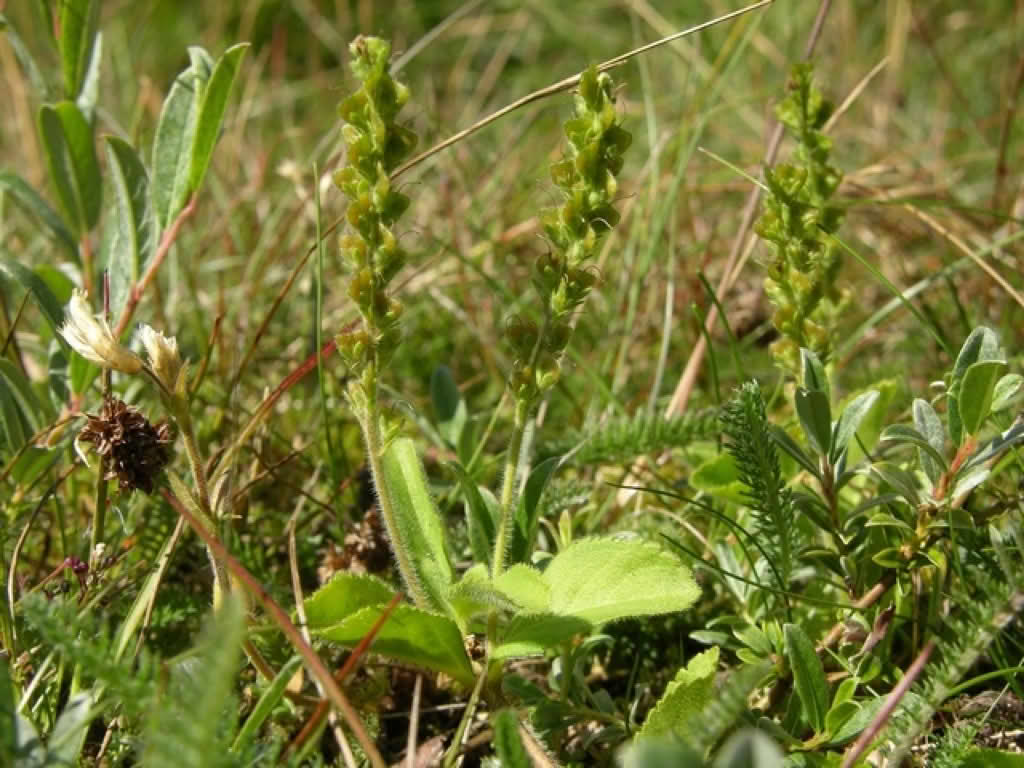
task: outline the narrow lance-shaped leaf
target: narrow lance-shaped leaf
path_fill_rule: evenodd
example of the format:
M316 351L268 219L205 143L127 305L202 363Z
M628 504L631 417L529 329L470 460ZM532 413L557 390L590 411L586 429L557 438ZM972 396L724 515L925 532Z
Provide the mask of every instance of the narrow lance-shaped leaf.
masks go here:
M938 483L942 473L947 469L944 456L946 436L945 430L939 417L930 403L917 397L912 404L912 411L914 424L921 437L926 441L928 447L918 444L918 454L921 465L933 486Z
M58 46L61 57L61 67L65 98L71 100L77 99L87 76L93 57L93 50L97 33L100 1L96 0L61 0Z
M113 234L107 256L107 265L110 278L111 310L113 316L118 316L132 287L139 279L155 248L155 228L149 194L149 181L144 166L132 147L122 139L110 136L106 138L107 157L115 193L116 206L111 210Z
M846 406L835 427L833 440L831 461L833 464L837 462L840 454L846 449L849 442L856 433L861 423L880 396L879 392L875 390L870 390L859 395Z
M458 462L450 462L447 466L455 473L464 498L465 514L471 548L476 562L487 564L489 569L496 533L495 516L478 486Z
M35 95L44 100L48 100L50 96L46 81L39 67L28 48L3 13L0 13L0 30L10 45L18 63L30 84Z
M801 369L801 377L804 389L821 392L830 400L830 390L828 378L824 365L814 352L802 347L800 351Z
M14 450L22 448L33 434L37 432L46 419L46 415L23 373L9 360L0 359L0 421L6 434L9 447Z
M430 384L431 398L441 436L451 445L457 446L467 418L467 411L465 402L462 398L451 372L447 366L440 365L432 373Z
M819 457L828 457L830 453L832 428L830 407L827 395L823 391L798 388L795 395L795 405L801 425L811 447Z
M973 330L963 344L955 362L950 381L947 414L947 420L950 436L955 446L959 446L964 438L964 428L959 401L961 384L969 367L979 361L1002 359L999 348L998 338L994 331L984 326L980 326Z
M189 192L188 182L191 163L191 155L203 93L210 71L210 57L201 48L193 47L188 50L193 64L177 76L163 104L154 140L151 184L154 210L160 229L164 229L187 201Z
M552 457L541 462L531 470L518 504L509 555L509 563L521 562L528 558L537 534L539 524L540 502L544 492L553 474L562 464L562 457Z
M820 733L824 730L826 716L829 706L828 688L821 660L815 652L813 644L801 628L794 624L785 624L784 631L786 652L793 674L794 686L808 722L815 732Z
M63 307L44 280L31 269L16 261L5 256L0 256L0 280L17 284L30 294L59 343L67 350L68 346L58 330L64 319Z
M199 190L208 167L215 143L219 134L227 104L241 61L249 47L247 42L230 47L218 60L203 90L194 138L192 143L187 185L188 195L193 194Z
M0 172L0 190L6 190L14 202L40 222L44 227L43 231L66 248L72 259L78 260L78 248L74 237L59 215L42 196L18 175L12 172Z
M391 533L399 539L392 544L407 553L419 588L425 591L435 609L445 610L445 596L455 576L448 556L448 548L440 515L428 490L421 463L412 440L408 438L396 438L386 449L381 461L382 475L379 479L385 486L392 504L398 530Z
M77 237L91 230L98 221L101 208L101 179L93 139L92 127L76 104L66 101L53 106L44 104L39 113L39 125L49 168L65 218Z
M288 685L294 676L302 661L301 656L296 655L283 665L271 683L263 693L237 735L232 745L232 753L241 753L249 746L256 735L260 727L271 714L283 696Z

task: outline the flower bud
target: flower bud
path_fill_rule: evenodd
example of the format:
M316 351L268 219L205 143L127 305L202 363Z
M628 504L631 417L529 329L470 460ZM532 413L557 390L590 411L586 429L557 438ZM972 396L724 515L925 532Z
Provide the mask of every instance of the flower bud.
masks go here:
M179 384L183 390L184 382L179 378L183 368L183 362L179 354L176 338L166 336L145 323L139 330L140 339L146 351L150 367L162 385L168 392L177 393Z
M117 342L106 320L92 313L85 294L76 289L73 293L67 309L68 319L59 331L70 346L84 358L107 368L127 373L138 373L142 368L142 359Z

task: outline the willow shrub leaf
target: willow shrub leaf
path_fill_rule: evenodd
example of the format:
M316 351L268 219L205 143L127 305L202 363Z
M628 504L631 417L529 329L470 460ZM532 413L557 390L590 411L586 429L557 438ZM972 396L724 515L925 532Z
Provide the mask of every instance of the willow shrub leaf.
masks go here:
M921 425L916 427L898 424L888 426L882 433L881 441L885 443L905 444L914 446L918 453L921 465L932 484L937 483L940 476L948 467L946 459L942 452L944 446L940 448L940 435L936 432L934 423L930 421L931 416L936 416L930 406L926 402L924 406L915 406L915 421ZM929 431L924 434L919 427L923 427ZM942 435L944 443L944 431Z
M416 451L414 442L409 438L395 438L385 450L381 463L383 482L393 505L398 529L395 533L400 540L392 543L394 547L405 551L410 558L413 574L431 601L434 609L447 610L446 595L454 580L454 573L448 554L448 549L441 517L428 491L422 465Z
M42 224L45 233L67 248L69 255L77 262L79 258L77 245L74 237L59 215L42 196L23 179L13 172L3 171L0 175L0 190L5 190L13 201Z
M959 351L951 376L949 387L949 398L947 414L947 420L950 437L955 445L959 446L964 438L963 429L963 422L960 411L960 392L961 384L970 366L979 361L1002 359L997 335L989 328L981 326L971 332Z
M990 412L996 412L1008 408L1024 384L1024 376L1014 373L1004 375L1000 378L995 387Z
M213 150L220 132L228 100L231 92L242 60L249 47L249 43L240 43L226 50L214 65L208 81L204 86L198 112L196 129L191 148L189 170L187 180L188 194L192 194L199 190L210 162Z
M99 219L101 207L101 178L93 140L92 127L75 102L64 101L54 105L44 105L39 111L39 128L51 177L65 218L77 238L94 228Z
M655 706L648 715L638 735L642 739L657 738L674 734L685 738L685 728L690 718L704 710L713 692L715 674L719 657L719 649L714 647L692 658L686 667L680 669Z
M65 98L72 100L77 99L85 83L94 60L93 52L97 36L100 4L100 0L63 0L60 4L60 13L58 47L61 59L61 69Z
M830 390L828 377L824 365L814 352L802 347L800 351L801 373L801 380L804 388L811 391L822 392L829 401L830 399Z
M803 388L798 388L795 395L795 407L803 430L812 449L819 457L826 457L830 454L832 430L830 404L827 395L822 391Z
M829 735L828 746L841 746L851 741L863 731L875 718L886 702L886 698L880 696L863 702L848 701L844 703L855 707L855 711L840 721L838 716L832 714L838 710L835 706L829 711L830 719L834 722L827 727Z
M525 561L532 550L539 524L540 502L544 492L554 473L563 463L563 457L551 457L537 464L530 473L519 501L515 517L508 563L515 563Z
M189 47L191 65L178 75L163 103L154 141L152 167L152 186L153 206L159 227L163 230L187 202L189 192L188 183L191 164L191 157L203 92L211 69L211 58L201 47Z
M976 436L991 411L995 387L1006 368L1006 362L1002 360L984 360L971 364L966 371L959 388L958 397L958 404L963 427L967 435Z
M95 380L99 374L101 369L98 365L87 360L80 355L71 355L68 365L69 377L72 390L75 394L83 394Z
M18 262L6 257L0 257L0 281L18 284L30 295L42 314L45 321L62 347L68 349L67 343L58 331L64 320L63 304L57 297L43 278L30 268Z
M814 731L820 733L824 730L826 717L829 707L828 687L821 660L815 652L813 644L803 630L796 624L785 624L784 635L786 654L792 670L795 689L807 721Z
M421 667L444 673L468 687L475 682L475 675L463 644L462 636L456 623L448 617L423 611L409 604L399 604L384 623L371 646L373 652ZM373 627L384 611L383 605L363 608L349 615L334 625L313 630L322 637L347 647L354 647Z
M496 532L497 502L486 489L481 489L458 462L449 462L446 466L455 474L464 500L464 506L468 535L475 562L487 564L489 570ZM491 496L492 504L484 495Z
M528 756L519 733L519 720L514 710L504 709L499 711L492 716L493 738L495 753L499 760L502 768L532 768L533 764Z
M772 438L780 448L813 476L820 477L820 470L806 453L786 431L776 425L770 425L769 427Z
M689 569L673 555L657 545L637 539L591 538L577 541L556 555L542 574L551 591L550 611L555 614L578 617L595 624L633 617L656 615L684 610L692 605L700 595L700 591Z
M836 423L832 440L832 449L830 459L833 464L838 462L840 456L847 448L848 444L857 432L862 422L880 397L880 393L875 390L869 390L859 395L847 405Z
M33 96L46 100L50 98L50 92L41 70L34 58L15 28L11 26L5 14L0 13L0 30L9 44L16 59L32 88Z
M112 211L112 237L107 255L107 265L110 278L110 301L112 315L119 315L133 285L138 282L145 267L155 251L155 223L149 195L149 179L142 163L132 146L119 137L107 136L106 141L108 164L115 193L115 205Z
M943 456L945 450L946 434L941 420L929 402L917 397L912 403L912 413L914 426L931 450L927 450L924 446L918 445L918 457L921 465L933 486L938 483L941 475L947 469Z

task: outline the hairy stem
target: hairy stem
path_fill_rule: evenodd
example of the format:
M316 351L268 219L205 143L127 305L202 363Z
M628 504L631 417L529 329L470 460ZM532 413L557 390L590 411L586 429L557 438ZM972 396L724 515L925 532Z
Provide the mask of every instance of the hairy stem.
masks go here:
M516 500L516 483L528 412L528 405L523 401L517 401L513 431L506 455L499 509L499 521L496 533L492 570L492 578L496 578L504 569L507 552L510 543L508 539L513 519Z
M369 463L377 496L378 506L387 531L402 579L418 608L428 609L432 608L432 603L416 576L411 559L399 527L390 488L384 476L382 462L383 443L380 426L376 359L369 365L362 378L365 385L365 412L360 420L366 443Z

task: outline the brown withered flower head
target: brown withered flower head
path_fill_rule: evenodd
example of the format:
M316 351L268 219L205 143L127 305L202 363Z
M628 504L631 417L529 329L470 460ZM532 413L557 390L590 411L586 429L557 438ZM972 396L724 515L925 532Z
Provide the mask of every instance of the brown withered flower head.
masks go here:
M88 414L88 422L78 435L77 442L93 443L95 452L108 459L109 469L105 479L117 478L121 490L129 493L138 488L148 494L153 492L155 482L170 459L169 444L172 438L169 424L162 421L154 425L149 422L140 410L117 398L107 398L104 403L99 416Z

